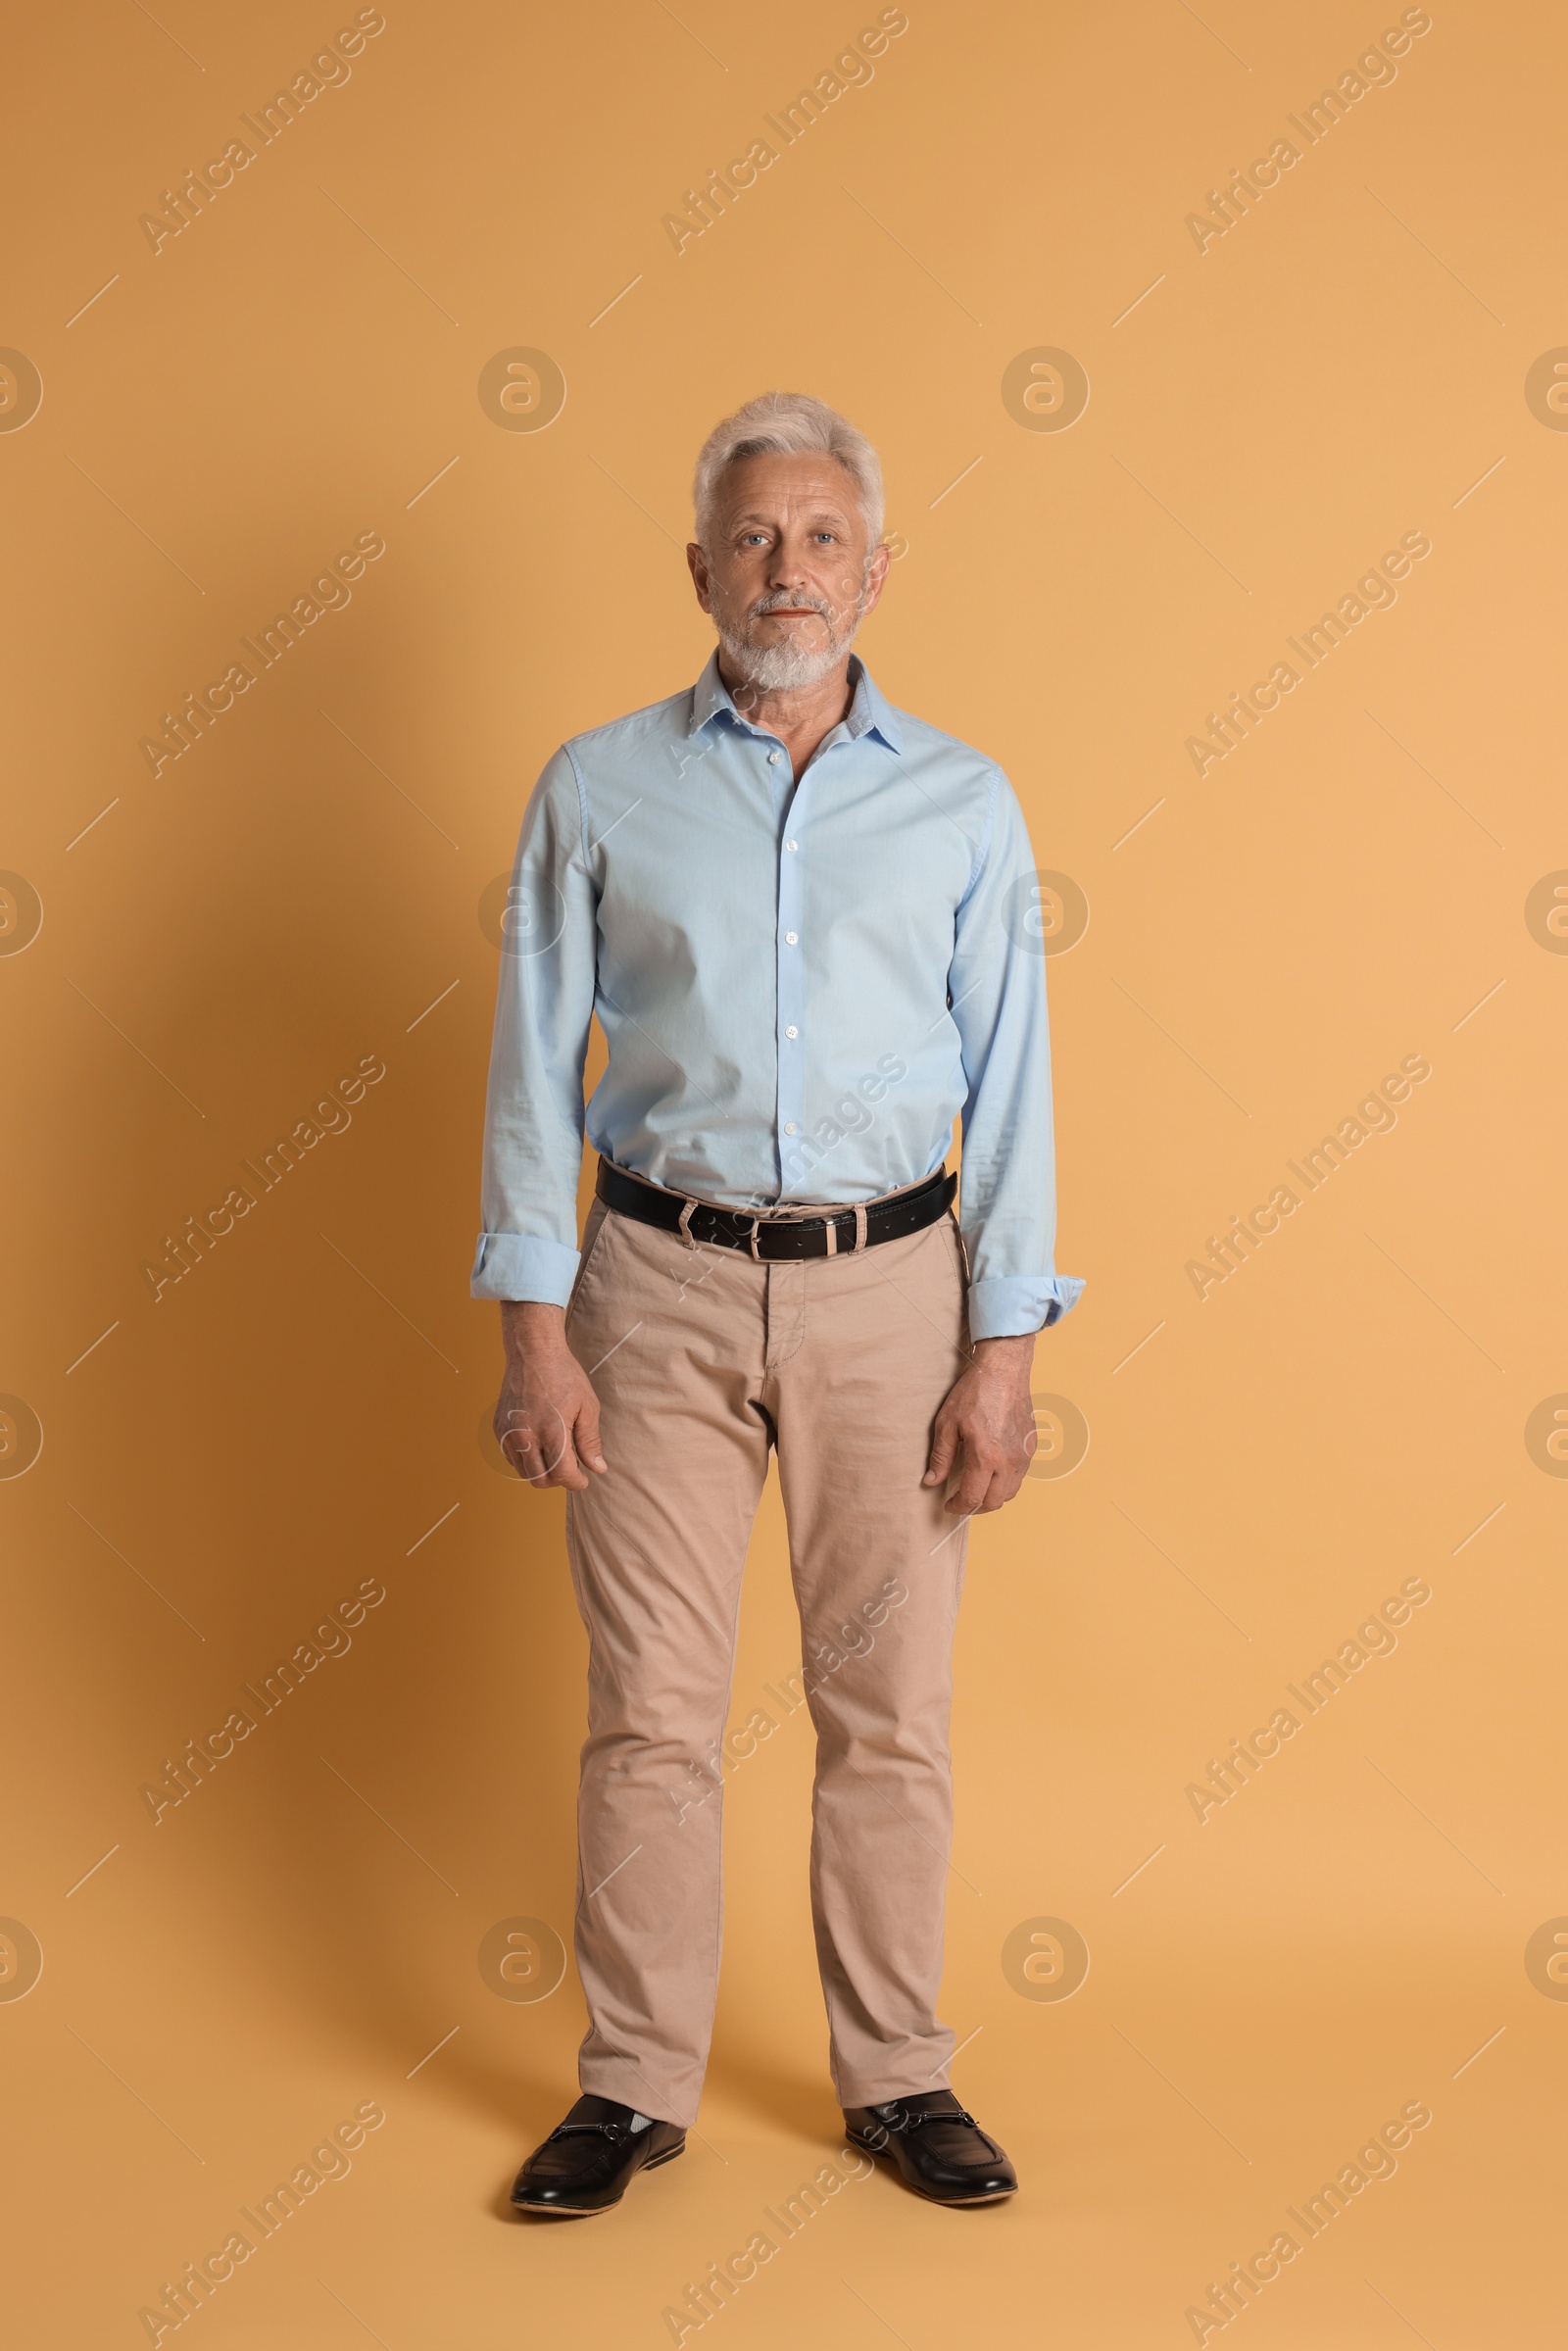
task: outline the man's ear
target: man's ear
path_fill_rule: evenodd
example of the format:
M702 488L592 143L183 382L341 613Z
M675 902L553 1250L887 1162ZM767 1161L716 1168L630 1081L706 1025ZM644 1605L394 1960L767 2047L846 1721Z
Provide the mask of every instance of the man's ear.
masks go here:
M711 610L707 558L704 550L699 543L693 542L686 546L686 555L698 601L705 612Z
M892 561L892 550L885 543L879 545L872 553L867 568L864 592L863 612L868 614L876 606L880 600Z

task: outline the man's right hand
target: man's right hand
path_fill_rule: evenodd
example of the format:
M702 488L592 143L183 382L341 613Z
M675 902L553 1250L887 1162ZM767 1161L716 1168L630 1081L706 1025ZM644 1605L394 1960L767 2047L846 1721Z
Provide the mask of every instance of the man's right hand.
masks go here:
M584 1469L603 1476L609 1469L601 1451L599 1406L590 1380L565 1341L564 1308L540 1302L503 1301L501 1311L507 1365L492 1427L501 1450L522 1478L537 1488L563 1487L585 1492L589 1482Z

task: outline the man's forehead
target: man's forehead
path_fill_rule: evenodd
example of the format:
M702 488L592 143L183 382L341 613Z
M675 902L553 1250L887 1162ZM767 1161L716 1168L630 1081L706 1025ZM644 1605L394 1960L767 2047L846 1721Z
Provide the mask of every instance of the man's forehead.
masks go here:
M853 516L857 511L855 487L846 469L834 458L802 453L760 455L736 461L726 471L719 491L719 507L727 524L766 518L783 508L807 508L841 520Z

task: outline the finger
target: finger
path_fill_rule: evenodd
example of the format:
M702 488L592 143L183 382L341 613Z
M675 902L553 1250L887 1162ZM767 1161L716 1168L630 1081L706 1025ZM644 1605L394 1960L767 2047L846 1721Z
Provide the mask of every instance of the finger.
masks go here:
M563 1416L558 1410L552 1410L545 1430L537 1440L541 1452L541 1467L534 1482L546 1484L586 1485L579 1472L574 1477L570 1474L576 1467L570 1433Z
M511 1427L502 1440L501 1449L524 1481L540 1491L561 1485L578 1491L586 1489L588 1482L578 1466L564 1418L559 1412L554 1414L555 1430L542 1435L530 1426Z
M986 1494L978 1507L979 1513L988 1513L999 1509L1015 1496L1021 1486L1021 1477L1009 1469L997 1471L993 1476Z
M564 1488L573 1491L584 1491L589 1483L578 1464L574 1450L568 1441L564 1446L557 1448L546 1457L541 1451L528 1475L529 1483L539 1490Z
M926 1487L943 1483L951 1471L957 1444L956 1432L952 1421L939 1417L936 1427L930 1451L928 1468L922 1482Z
M999 1465L997 1457L991 1448L978 1445L972 1442L965 1445L962 1473L956 1491L947 1505L950 1511L964 1515L972 1514L987 1506L987 1499Z
M966 1460L956 1487L947 1499L945 1506L948 1512L956 1516L968 1517L978 1509L990 1484L990 1472Z
M555 1411L552 1415L556 1430L547 1442L547 1458L541 1476L534 1482L544 1487L560 1487L574 1492L586 1491L589 1482L580 1465L572 1440L572 1433L561 1412Z
M530 1430L508 1426L500 1435L500 1448L504 1458L522 1479L532 1477L535 1468L536 1442Z
M577 1458L596 1474L606 1474L608 1466L603 1454L597 1398L584 1403L577 1413L573 1436Z
M524 1466L523 1456L531 1452L537 1442L524 1405L506 1402L505 1394L498 1402L492 1424L493 1432L503 1458L521 1476L530 1475L529 1468Z

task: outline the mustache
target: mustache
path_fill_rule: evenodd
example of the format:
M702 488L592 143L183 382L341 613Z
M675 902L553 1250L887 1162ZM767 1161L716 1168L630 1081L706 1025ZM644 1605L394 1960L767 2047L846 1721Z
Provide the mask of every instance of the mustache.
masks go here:
M774 612L813 612L830 635L860 612L860 595L845 595L836 601L824 595L808 595L774 587L770 594L758 597L754 605L747 605L741 625L749 630L757 620L763 620Z
M842 608L817 595L775 591L759 599L749 608L747 618L752 619L782 611L810 611L831 624L837 618Z

